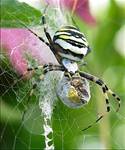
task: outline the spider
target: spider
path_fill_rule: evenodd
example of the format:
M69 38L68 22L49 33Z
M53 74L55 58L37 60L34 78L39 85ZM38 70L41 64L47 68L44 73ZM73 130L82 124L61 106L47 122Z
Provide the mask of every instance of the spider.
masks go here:
M45 71L42 73L46 74L47 72L54 71L63 71L64 73L63 79L61 80L57 89L57 94L64 104L65 104L69 107L74 108L80 107L88 103L90 99L90 97L88 81L91 81L95 83L100 86L104 95L106 104L107 106L106 112L110 112L109 98L107 94L111 94L115 99L118 103L118 107L115 112L118 112L120 107L120 98L110 89L108 87L102 80L95 76L85 72L81 72L79 69L78 62L82 61L86 55L90 52L90 48L87 40L84 34L80 32L80 31L77 27L70 25L61 27L61 28L57 30L52 38L48 31L47 27L46 26L46 17L45 19L46 11L46 7L42 16L41 21L42 19L42 24L44 28L44 32L46 37L48 41L46 41L35 33L29 28L26 25L25 27L33 34L48 46L55 56L59 63L59 65L55 65L50 63L45 65L36 67L37 68L27 68L27 72L32 71L34 71L38 69L42 69ZM84 131L90 128L104 117L104 114L99 117L91 124L87 127L82 130L83 131Z

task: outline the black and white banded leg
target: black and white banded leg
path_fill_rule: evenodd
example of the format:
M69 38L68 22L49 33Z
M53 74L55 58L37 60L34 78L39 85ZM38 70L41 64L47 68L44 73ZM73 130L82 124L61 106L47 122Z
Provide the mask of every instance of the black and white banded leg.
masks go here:
M27 27L25 28L37 37L37 38L48 46L55 56L56 57L55 53L56 55L56 53L53 47L53 41L51 37L51 36L47 30L46 21L45 14L46 16L46 10L48 6L48 4L44 10L42 17L41 21L42 19L42 24L44 28L44 32L46 37L48 41L48 42L44 40L41 36L38 35L27 26L22 22L19 22L25 27Z
M55 65L51 63L43 65L33 68L29 68L28 67L27 72L32 71L38 70L39 69L43 71L43 74L45 74L50 71L65 71L65 68L61 65Z
M21 75L20 78L21 78L29 72L31 72L37 70L38 70L38 69L43 71L43 74L42 74L44 78L44 75L45 74L50 71L56 71L61 70L59 71L64 71L64 70L63 66L50 64L45 64L47 65L42 65L37 67L31 68L27 68L27 72L26 70L25 74ZM26 103L27 103L27 106L29 102L31 97L32 97L34 90L35 88L36 90L37 85L39 82L39 81L43 79L42 77L41 79L41 75L40 77L36 83L34 84L33 85L28 95L29 95L29 96ZM27 107L26 107L23 113L22 118L22 123L24 121L24 117L27 110Z
M49 47L50 47L50 44L44 40L41 36L39 36L26 25L22 22L20 21L19 21L25 28L26 26L26 29L36 36L36 37L44 43Z
M107 107L107 112L111 111L110 110L109 101L108 94L111 94L115 99L118 103L118 109L117 107L116 112L118 112L120 107L120 102L121 102L119 97L113 92L112 91L112 90L108 88L106 84L100 79L92 75L85 72L81 72L81 70L79 73L81 77L83 77L93 82L94 82L100 86L101 86L105 99ZM91 127L105 116L103 115L101 115L94 123L90 125L86 128L81 131L84 131Z
M44 71L43 72L44 74L50 71L65 71L65 68L61 65L54 65L50 63L46 65L44 65L43 69Z
M47 5L44 10L43 12L42 19L41 17L42 22L41 22L44 27L44 32L48 40L50 45L54 44L53 43L52 39L48 31L47 30L46 17L45 19L46 13L46 11L48 7L48 5Z
M81 76L93 82L94 82L100 86L101 86L103 92L106 99L109 98L105 95L110 94L114 97L118 104L118 109L117 107L116 112L118 112L120 107L121 100L120 99L112 90L108 88L106 84L100 79L90 74L83 72L79 72ZM107 104L109 103L107 102L106 102Z

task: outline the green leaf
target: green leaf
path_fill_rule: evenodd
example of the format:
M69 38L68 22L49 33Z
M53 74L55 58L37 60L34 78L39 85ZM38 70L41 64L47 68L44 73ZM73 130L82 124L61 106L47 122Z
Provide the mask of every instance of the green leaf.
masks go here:
M16 122L20 120L21 118L21 113L16 109L15 109L11 106L1 100L1 123L2 121L9 122Z
M22 26L21 22L25 24L26 25L35 24L39 24L41 15L40 11L39 11L34 8L30 6L25 3L19 3L18 1L14 0L2 0L0 6L1 4L1 27L22 27Z

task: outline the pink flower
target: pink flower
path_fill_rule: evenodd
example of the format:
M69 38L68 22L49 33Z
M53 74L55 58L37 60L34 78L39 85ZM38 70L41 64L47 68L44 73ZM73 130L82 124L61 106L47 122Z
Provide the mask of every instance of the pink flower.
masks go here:
M51 63L57 64L57 61L52 53L49 48L34 35L27 30L25 29L2 29L0 30L1 34L1 40L2 48L3 46L6 50L7 55L8 54L9 59L13 66L18 72L18 73L23 74L27 69L27 62L25 58L25 54L27 53L29 54L38 61L39 64L45 64L50 62Z

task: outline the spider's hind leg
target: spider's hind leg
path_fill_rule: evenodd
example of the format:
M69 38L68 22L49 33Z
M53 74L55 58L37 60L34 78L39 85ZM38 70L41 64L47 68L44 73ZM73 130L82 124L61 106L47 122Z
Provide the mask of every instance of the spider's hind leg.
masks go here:
M108 93L112 95L116 100L118 103L118 109L117 107L116 112L119 110L120 106L120 98L113 92L112 92L102 80L92 75L85 72L83 72L79 71L80 76L85 78L93 82L94 82L99 85L102 89L103 93L105 97L105 101L107 106L107 112L111 111L110 110L109 102ZM104 117L104 114L102 115L98 118L96 118L98 119L86 128L81 131L84 131L90 128L98 122Z
M121 102L119 97L113 92L112 91L112 90L108 88L106 84L100 79L90 74L83 72L79 72L81 76L93 82L94 82L100 86L101 86L103 92L105 97L105 99L107 106L107 112L111 111L110 110L109 103L108 99L109 101L108 94L111 94L115 99L118 103L118 109L117 107L116 112L118 112L120 108L120 102Z
M101 86L102 88L103 93L106 94L107 93L108 95L108 93L112 95L118 103L118 109L117 107L116 112L118 112L120 108L120 102L121 102L119 97L110 89L109 89L105 83L100 79L99 79L96 77L94 77L94 79L95 83ZM108 105L108 102L107 103Z
M87 127L81 130L84 131L90 128L97 123L103 118L103 115L102 115L98 118L96 118L98 119Z
M120 96L118 96L110 89L109 88L108 93L111 94L118 102L118 109L117 107L116 112L118 112L120 108L121 101L119 97Z

